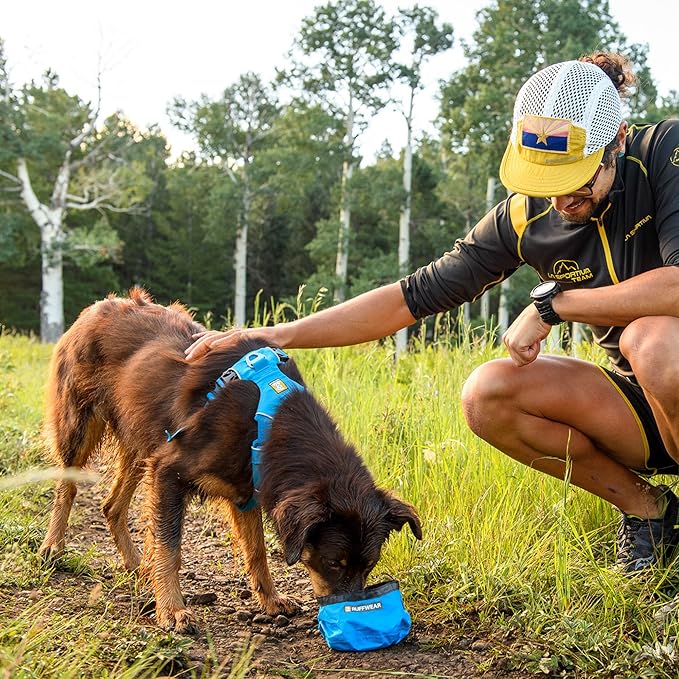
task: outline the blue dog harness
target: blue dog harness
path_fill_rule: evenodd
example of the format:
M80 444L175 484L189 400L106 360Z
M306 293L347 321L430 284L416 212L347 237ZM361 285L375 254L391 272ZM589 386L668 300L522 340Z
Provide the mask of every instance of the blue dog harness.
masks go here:
M219 376L212 391L207 393L206 407L229 382L239 379L253 381L257 386L260 394L255 417L257 428L257 436L251 446L251 459L254 493L246 503L236 506L238 510L243 512L251 510L258 505L256 495L261 482L260 466L261 462L261 450L268 437L273 418L284 399L294 391L303 391L304 387L287 376L281 371L279 366L288 361L289 357L285 352L277 348L264 347L250 352L243 357ZM165 430L168 443L181 434L185 428L181 427L173 433Z
M303 391L304 387L287 376L280 369L280 365L288 361L289 357L285 352L277 348L265 347L248 353L223 373L216 381L214 389L207 394L208 403L214 400L218 392L230 382L237 379L253 381L259 389L259 400L255 416L257 427L257 436L251 446L251 461L254 492L251 498L244 504L235 506L242 512L251 510L258 505L256 494L262 481L260 469L262 448L268 437L273 418L283 401L294 391Z

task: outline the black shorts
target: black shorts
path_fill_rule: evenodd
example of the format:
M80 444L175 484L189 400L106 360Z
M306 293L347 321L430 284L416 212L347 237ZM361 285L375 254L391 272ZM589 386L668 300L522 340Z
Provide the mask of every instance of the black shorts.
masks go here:
M643 475L668 474L679 475L679 465L668 453L663 442L650 406L640 386L626 377L605 368L601 368L604 373L613 383L629 407L639 426L644 442L646 464L644 468L633 470Z

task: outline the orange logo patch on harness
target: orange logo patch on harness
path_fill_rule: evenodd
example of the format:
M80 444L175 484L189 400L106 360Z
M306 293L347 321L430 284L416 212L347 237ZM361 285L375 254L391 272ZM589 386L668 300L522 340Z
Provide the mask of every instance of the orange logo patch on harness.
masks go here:
M277 379L269 383L269 386L278 394L282 393L288 389L288 388L284 381L280 379Z

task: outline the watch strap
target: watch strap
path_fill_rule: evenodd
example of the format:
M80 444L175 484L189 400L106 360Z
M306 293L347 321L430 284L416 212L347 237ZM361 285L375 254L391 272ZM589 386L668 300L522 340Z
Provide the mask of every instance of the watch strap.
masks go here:
M560 325L563 321L555 311L552 304L553 295L541 300L534 300L534 304L538 311L542 320L549 325Z

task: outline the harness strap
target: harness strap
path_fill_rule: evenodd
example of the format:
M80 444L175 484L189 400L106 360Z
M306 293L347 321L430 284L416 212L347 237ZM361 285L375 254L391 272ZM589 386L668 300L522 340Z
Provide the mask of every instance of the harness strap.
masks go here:
M253 381L259 389L259 400L255 416L257 427L257 436L251 447L251 459L254 494L245 504L235 506L241 511L248 511L258 505L256 495L261 484L261 452L270 432L272 420L283 401L294 391L304 391L303 387L283 373L279 367L290 358L285 352L277 348L265 347L248 353L223 373L216 381L214 389L207 394L208 403L216 398L217 393L230 382L237 379Z

